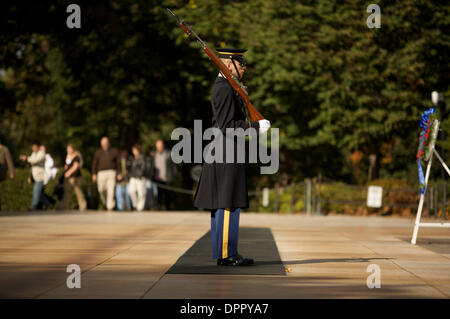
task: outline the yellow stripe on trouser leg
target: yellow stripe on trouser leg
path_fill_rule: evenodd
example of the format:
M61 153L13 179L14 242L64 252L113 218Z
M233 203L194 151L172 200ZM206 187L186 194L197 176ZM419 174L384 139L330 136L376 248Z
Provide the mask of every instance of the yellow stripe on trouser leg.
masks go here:
M227 209L225 209L224 212L223 230L223 234L222 253L222 257L223 259L228 257L228 239L229 227L230 211Z

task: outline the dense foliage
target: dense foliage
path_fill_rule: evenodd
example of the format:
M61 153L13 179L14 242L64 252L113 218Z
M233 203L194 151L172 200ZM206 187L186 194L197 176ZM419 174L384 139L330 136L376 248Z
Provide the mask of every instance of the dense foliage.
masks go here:
M45 143L59 165L63 162L64 147L69 141L78 145L85 158L88 167L102 135L109 135L116 147L127 148L139 141L148 150L158 137L170 141L171 129L180 126L192 128L194 119L210 120L209 94L217 71L194 41L189 41L165 10L168 6L188 22L212 47L223 46L246 47L249 64L246 80L254 106L281 132L280 173L274 176L261 177L254 174L252 184L270 184L279 178L281 182L298 181L318 174L342 181L363 184L368 180L369 154L378 156L372 177L398 177L416 180L415 155L418 142L418 121L420 113L431 104L430 95L433 90L443 91L449 108L450 5L446 2L421 0L377 1L381 8L381 29L368 29L366 8L372 1L286 0L219 1L215 0L167 1L139 0L80 1L82 29L68 29L66 8L70 1L22 1L2 2L0 13L0 137L10 148L16 160L21 152L29 152L30 143L37 139ZM192 183L186 166L180 183L191 189ZM450 122L444 118L442 129L449 131Z

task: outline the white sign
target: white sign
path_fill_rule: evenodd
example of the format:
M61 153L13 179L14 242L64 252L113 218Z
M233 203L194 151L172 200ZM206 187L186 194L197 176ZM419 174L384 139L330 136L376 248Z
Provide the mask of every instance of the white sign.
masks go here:
M382 191L383 191L382 187L378 186L370 186L368 187L367 198L367 206L369 207L376 208L380 208L382 205Z
M262 203L263 207L267 207L269 204L269 189L267 188L263 188L262 197Z

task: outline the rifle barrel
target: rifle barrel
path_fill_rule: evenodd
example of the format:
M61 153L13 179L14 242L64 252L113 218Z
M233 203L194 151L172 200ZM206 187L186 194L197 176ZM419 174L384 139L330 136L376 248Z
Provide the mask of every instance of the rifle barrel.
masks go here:
M191 33L195 36L205 52L210 58L211 60L219 69L225 76L230 84L233 88L242 98L247 106L251 120L254 122L264 119L264 118L254 107L248 99L248 95L246 91L233 77L233 76L221 61L212 51L200 37L193 31L191 27L187 25L184 21L179 19L169 8L166 8L170 14L174 17L182 30L189 36Z

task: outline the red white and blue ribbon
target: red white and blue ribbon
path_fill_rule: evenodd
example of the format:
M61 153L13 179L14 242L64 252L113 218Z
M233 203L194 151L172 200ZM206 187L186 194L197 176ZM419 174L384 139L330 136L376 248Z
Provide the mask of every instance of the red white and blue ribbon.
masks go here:
M420 140L419 148L416 156L417 160L418 170L418 175L421 188L421 194L425 193L425 180L421 160L422 157L429 138L431 127L432 126L431 115L435 113L435 108L431 108L427 110L421 115L420 126L422 129Z

